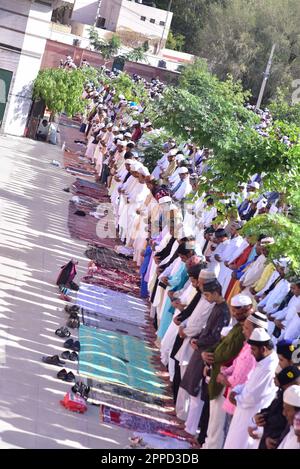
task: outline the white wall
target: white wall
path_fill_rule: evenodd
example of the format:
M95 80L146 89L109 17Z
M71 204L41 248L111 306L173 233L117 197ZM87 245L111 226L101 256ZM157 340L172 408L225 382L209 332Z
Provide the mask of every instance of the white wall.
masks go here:
M73 21L85 24L93 25L95 23L96 13L97 13L98 1L94 0L75 0L75 2L71 19Z
M49 34L49 28L52 12L52 7L42 4L31 3L29 0L14 1L10 0L9 5L11 11L14 5L27 4L28 8L28 18L23 39L22 50L18 62L14 71L14 78L11 86L8 103L7 104L3 124L1 130L7 133L22 136L24 132L27 118L31 105L32 83L38 73L46 43L46 40ZM12 57L14 52L9 52ZM13 38L11 44L14 45ZM3 1L1 0L1 7Z
M136 3L128 0L116 0L122 3L117 25L117 30L122 29L126 29L147 35L150 38L161 38L164 32L163 39L166 41L172 20L173 13L163 10ZM161 22L167 23L164 30L164 26L159 24ZM140 20L142 16L147 18L145 21ZM156 23L151 23L149 19L154 19Z

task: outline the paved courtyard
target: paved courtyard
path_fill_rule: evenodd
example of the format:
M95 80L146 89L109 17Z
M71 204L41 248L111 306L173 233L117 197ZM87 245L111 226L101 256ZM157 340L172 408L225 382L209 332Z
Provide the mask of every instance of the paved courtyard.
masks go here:
M90 405L85 415L74 414L64 409L58 402L70 388L70 384L58 380L55 375L60 368L42 363L41 356L59 354L63 351L63 340L53 334L57 328L65 324L64 303L58 299L57 288L55 282L60 267L73 257L79 260L78 278L85 272L88 260L83 255L86 243L70 239L67 228L67 213L70 194L63 191L75 178L51 164L52 159L61 160L61 151L52 145L9 136L0 136L1 167L0 174L0 448L76 448L123 448L128 445L131 432L121 428L99 423L98 407Z

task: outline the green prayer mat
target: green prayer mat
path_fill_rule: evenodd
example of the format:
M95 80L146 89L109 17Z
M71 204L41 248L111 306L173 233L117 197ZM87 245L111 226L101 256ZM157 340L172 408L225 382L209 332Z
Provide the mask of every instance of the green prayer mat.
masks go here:
M79 329L79 337L81 349L79 357L79 373L84 376L89 377L102 382L118 383L133 389L137 389L151 394L160 395L164 394L164 389L165 385L159 377L155 375L155 369L150 359L154 354L150 347L141 340L130 336L115 332L105 330L89 328L81 325Z

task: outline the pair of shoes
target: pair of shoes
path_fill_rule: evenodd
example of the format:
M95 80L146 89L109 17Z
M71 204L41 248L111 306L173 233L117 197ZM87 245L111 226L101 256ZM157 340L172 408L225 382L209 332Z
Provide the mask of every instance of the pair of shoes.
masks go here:
M61 293L59 297L61 300L71 302L72 300L73 299L63 293Z
M70 313L69 314L69 319L78 319L79 321L79 316L77 312L72 312Z
M55 356L42 357L42 361L45 363L53 365L60 366L66 363L60 359L58 355L53 355Z
M76 382L74 386L72 388L72 392L76 394L81 394L79 395L85 399L88 399L88 396L90 392L90 387L81 382Z
M78 355L75 351L71 352L69 350L65 350L67 351L62 352L61 357L68 360L73 361L78 361Z
M80 322L78 317L76 318L70 318L67 323L67 326L74 329L77 328L79 328Z
M77 312L81 309L80 308L78 305L74 305L70 306L71 305L66 305L64 309L67 313L70 313Z
M65 348L70 349L74 351L79 352L80 350L80 342L78 341L73 341L73 339L67 339L69 340L65 341L64 346Z
M57 374L57 378L62 380L65 381L70 382L74 382L75 380L75 375L71 372L67 372L67 370L65 369L61 369Z
M58 329L55 332L56 335L63 338L68 337L70 337L71 333L68 329L67 327L62 327Z

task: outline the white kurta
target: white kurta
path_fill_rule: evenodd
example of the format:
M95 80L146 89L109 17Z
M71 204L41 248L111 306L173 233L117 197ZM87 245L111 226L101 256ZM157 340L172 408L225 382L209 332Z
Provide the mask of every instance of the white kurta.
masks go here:
M266 258L262 253L254 262L250 264L250 265L240 279L240 282L246 287L251 287L260 277L263 271L265 266Z
M284 298L288 293L290 288L290 283L285 279L283 279L279 281L279 282L269 293L265 298L258 303L258 307L259 306L263 307L264 311L269 314L275 312Z
M296 435L295 436L294 428L292 427L290 427L290 431L289 432L285 437L280 444L277 449L300 449L300 442L298 442L298 439Z
M238 393L236 396L237 406L232 420L230 426L225 443L224 449L254 449L258 447L259 441L251 438L248 433L248 427L252 425L252 417L262 409L269 406L275 397L277 389L274 382L275 371L278 365L278 356L274 350L269 356L258 362L256 366L249 375L248 379L244 385L237 386L232 390Z

